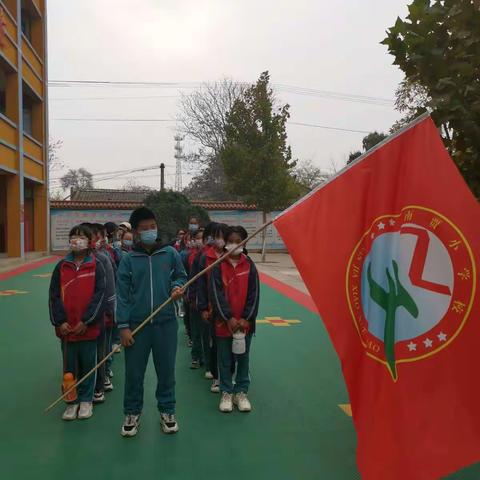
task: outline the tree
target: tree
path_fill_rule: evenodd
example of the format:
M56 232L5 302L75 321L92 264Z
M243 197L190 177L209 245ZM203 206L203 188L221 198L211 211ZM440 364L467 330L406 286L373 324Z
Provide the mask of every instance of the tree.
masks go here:
M93 189L93 179L92 174L82 167L77 170L73 169L68 170L66 174L62 176L60 180L61 186L63 190L74 189L72 190Z
M388 50L395 58L394 63L405 73L405 80L396 99L408 106L411 95L417 88L422 92L421 103L418 107L431 111L433 119L441 129L444 141L459 169L475 195L480 199L480 83L479 79L480 63L480 13L479 2L475 0L414 0L409 6L409 13L405 21L398 18L394 26L387 30L387 36L382 43L388 46ZM404 95L406 102L399 96Z
M136 179L132 178L131 179L127 181L125 185L123 187L124 190L134 192L144 192L151 191L155 190L152 187L144 185L140 185Z
M176 118L180 124L180 132L192 141L199 148L193 153L185 155L185 161L199 168L199 172L194 178L186 191L191 198L199 198L215 200L229 200L228 194L225 190L225 177L219 155L225 145L227 116L237 99L242 98L246 87L230 79L225 79L221 81L203 85L200 89L188 95L182 95L180 101L180 115Z
M292 171L296 165L296 161L292 161L291 147L287 145L286 123L289 117L289 105L276 106L273 91L269 85L269 72L263 72L257 82L245 91L244 96L236 100L227 117L225 145L220 156L226 175L228 191L243 198L246 202L255 204L263 213L263 219L265 224L267 213L279 208L283 208L298 197L299 189L292 175ZM263 231L262 261L265 261L265 253L266 235Z
M54 173L59 171L64 167L64 163L59 157L58 153L63 145L63 141L61 140L53 141L55 140L50 139L48 149L48 161L49 177Z
M293 176L296 181L300 187L300 191L301 197L311 191L330 177L330 174L326 173L319 168L313 164L311 160L305 160L307 161L299 162L296 166L292 171Z
M154 192L147 197L144 204L155 213L158 220L158 225L159 237L162 243L168 243L174 238L179 228L186 228L189 217L193 215L197 216L204 225L210 221L207 211L191 204L187 197L178 192L170 191L165 191L161 192Z
M361 151L351 152L347 161L347 164L349 164L356 159L382 141L387 138L386 134L375 131L365 136L362 141L363 152Z

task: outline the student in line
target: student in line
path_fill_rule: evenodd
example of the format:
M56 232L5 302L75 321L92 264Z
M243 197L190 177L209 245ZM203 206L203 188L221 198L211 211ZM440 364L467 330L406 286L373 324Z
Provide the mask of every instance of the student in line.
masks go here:
M121 429L122 436L131 437L137 434L143 406L145 372L151 351L157 377L156 397L161 427L164 433L176 433L179 429L176 416L175 379L175 370L178 324L172 301L162 310L141 330L134 337L131 332L170 297L176 301L184 295L182 289L187 277L178 253L172 246L163 246L157 242L158 234L157 222L154 213L147 208L142 207L133 211L130 220L135 240L134 248L122 259L117 276L117 322L125 352L124 422Z
M115 290L115 273L113 260L109 253L105 247L105 227L101 224L95 223L91 224L92 234L92 252L97 261L101 263L105 270L106 278L106 292L104 316L101 326L100 334L97 339L97 357L99 361L103 359L110 350L112 342L111 337L113 329L113 324L115 312L116 295ZM113 391L111 361L108 365L102 364L97 371L94 399L94 403L103 403L105 400L105 392Z
M205 358L209 359L206 363L211 374L212 382L210 389L212 393L219 393L220 389L219 386L217 360L217 351L215 333L215 328L212 319L212 303L209 297L208 285L210 280L211 272L209 271L206 275L201 276L197 282L197 302L204 326L207 331L207 336L204 345L209 345L205 353ZM212 225L210 233L213 242L199 258L198 263L197 270L202 271L211 265L221 257L225 252L225 240L228 230L228 225L216 223ZM207 374L205 378L210 378Z
M75 226L69 233L70 252L56 266L52 275L49 294L49 303L50 319L55 329L56 335L60 338L63 358L63 373L72 373L76 381L82 377L97 364L97 339L100 333L104 312L106 289L106 279L104 267L96 259L91 250L92 231L84 226ZM64 420L85 419L90 418L93 413L93 401L95 385L95 375L92 375L78 387L77 399L68 405L62 417Z
M237 246L247 238L247 231L242 227L229 227L226 237L226 250L231 253L228 258L213 268L210 279L210 298L212 302L216 341L221 397L219 408L221 412L232 412L234 403L240 412L247 412L251 411L251 404L247 396L250 384L249 365L249 355L252 337L255 332L255 325L259 302L259 278L254 262L243 253L243 247ZM235 385L232 381L232 361L236 363Z

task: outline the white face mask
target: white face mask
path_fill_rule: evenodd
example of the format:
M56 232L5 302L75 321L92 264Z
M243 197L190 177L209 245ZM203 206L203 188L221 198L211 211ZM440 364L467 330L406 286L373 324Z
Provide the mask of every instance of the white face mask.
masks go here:
M69 243L71 251L75 252L79 252L88 249L88 240L86 239L77 238L75 239L70 239Z
M225 247L227 251L234 254L234 255L238 255L242 253L243 251L243 246L239 247L238 248L238 244L234 243L227 243Z
M224 239L220 238L216 239L215 240L215 246L220 249L223 249L225 247L225 243Z

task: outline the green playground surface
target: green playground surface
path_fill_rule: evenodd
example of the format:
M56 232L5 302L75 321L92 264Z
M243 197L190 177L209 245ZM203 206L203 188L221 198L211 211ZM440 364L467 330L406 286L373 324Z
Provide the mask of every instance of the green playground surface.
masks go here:
M351 419L338 406L349 402L339 363L324 327L318 316L264 284L259 319L270 317L299 321L285 324L266 321L259 324L252 344L251 363L252 382L250 396L254 410L249 414L223 414L218 411L219 396L211 393L201 371L189 369L190 359L182 324L179 330L179 346L177 358L177 411L180 433L168 436L161 432L154 394L156 384L153 364L149 364L145 384L145 407L138 436L126 439L121 437L123 384L123 353L116 355L113 367L115 390L107 395L107 401L94 409L94 417L85 421L65 422L61 420L63 403L46 415L43 410L60 394L62 361L59 345L48 318L47 293L52 265L45 265L37 269L0 281L0 362L2 374L0 417L3 433L0 445L0 477L5 480L42 479L133 479L199 480L216 478L270 480L352 480L360 478L355 461L356 437ZM480 464L448 477L457 480L480 479ZM17 291L4 295L5 290Z

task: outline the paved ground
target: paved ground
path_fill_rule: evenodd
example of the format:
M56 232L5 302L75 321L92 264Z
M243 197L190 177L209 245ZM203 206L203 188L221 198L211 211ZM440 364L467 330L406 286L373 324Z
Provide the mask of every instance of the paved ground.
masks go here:
M177 396L180 433L169 437L161 433L154 401L154 371L150 365L146 380L146 399L141 431L135 439L124 439L119 434L122 419L123 353L114 357L115 389L108 397L106 404L96 407L91 420L68 423L61 421L62 406L45 415L42 410L59 394L61 378L61 355L47 315L47 291L52 265L44 265L38 269L0 281L0 315L1 319L0 354L3 393L0 397L0 420L3 430L0 451L2 479L97 479L129 478L178 480L228 478L232 480L252 478L260 480L352 480L359 478L355 463L355 435L351 420L338 406L348 402L338 362L319 317L270 287L263 286L258 332L252 347L252 380L251 399L255 410L250 414L222 414L217 410L218 396L209 392L209 385L200 372L188 370L189 356L181 327L177 368ZM458 479L478 479L480 470L476 467L452 477ZM283 271L290 269L283 261L258 268Z

